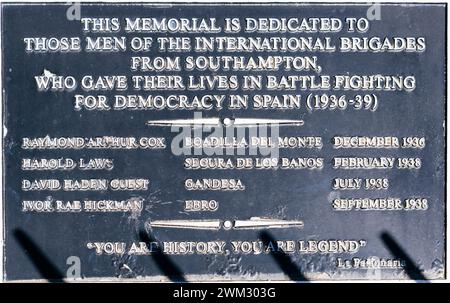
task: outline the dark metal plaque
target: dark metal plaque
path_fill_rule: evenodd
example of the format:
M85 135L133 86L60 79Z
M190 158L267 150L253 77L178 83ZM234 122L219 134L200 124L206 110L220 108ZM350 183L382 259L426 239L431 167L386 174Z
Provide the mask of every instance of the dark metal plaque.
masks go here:
M446 211L445 183L446 35L446 4L146 4L140 3L10 4L1 5L3 167L2 198L3 224L3 278L7 281L20 280L87 281L112 280L185 281L375 280L445 279Z

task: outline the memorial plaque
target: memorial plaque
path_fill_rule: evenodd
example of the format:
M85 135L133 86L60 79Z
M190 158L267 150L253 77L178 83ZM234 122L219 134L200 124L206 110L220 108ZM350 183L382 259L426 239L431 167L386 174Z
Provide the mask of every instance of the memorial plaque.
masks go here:
M446 215L446 4L292 4L72 3L3 3L1 9L3 172L2 176L3 246L3 280L8 281L223 281L422 280L445 279Z

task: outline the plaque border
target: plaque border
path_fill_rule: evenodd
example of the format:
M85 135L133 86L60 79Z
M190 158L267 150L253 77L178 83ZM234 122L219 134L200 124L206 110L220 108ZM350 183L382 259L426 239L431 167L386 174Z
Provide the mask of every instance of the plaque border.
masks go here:
M100 2L83 0L74 2L84 5L95 6L147 5L148 6L169 5L192 6L306 6L314 5L333 6L367 6L375 3L385 6L414 6L418 5L429 6L438 6L442 5L446 8L444 20L445 24L444 36L445 49L444 56L444 125L445 129L443 134L444 144L444 237L444 278L426 280L432 282L450 282L448 275L450 268L448 260L449 242L447 238L450 227L448 223L448 161L448 117L450 113L448 109L448 67L449 63L448 48L449 35L448 24L449 0L442 2L425 2L407 1L403 2L393 1L386 2L382 1L367 2L363 0L336 2L319 1L297 2L287 0L275 1L259 1L249 0L245 1L231 0L227 2L197 1L190 2L173 0L159 0L155 2L126 0L113 1L109 0ZM7 280L4 264L6 257L6 250L5 239L6 235L5 208L5 179L6 165L4 154L4 141L7 130L3 124L7 114L5 98L5 73L3 59L4 55L3 34L3 6L48 5L69 5L73 2L55 0L51 1L23 1L19 0L13 1L0 1L0 47L1 51L0 60L0 112L1 142L0 169L2 174L1 183L0 210L1 221L0 228L1 237L0 242L0 283L23 282L47 282L46 279ZM195 278L190 282L197 283L239 283L243 282L254 283L274 282L279 283L303 283L303 281L295 281L287 280L284 273L265 273L256 276L256 280L234 280L235 276L231 276L227 279L210 281L214 275L208 274L192 274L184 276ZM78 280L68 280L68 282L113 282L117 283L126 282L167 282L171 281L165 276L146 276L141 278L123 279L111 277L91 277ZM378 280L358 279L337 280L329 278L306 281L314 283L328 282L333 283L365 283L378 282L394 283L417 282L414 280L382 279ZM257 278L261 276L267 276L266 280ZM281 276L280 279L273 279L274 276ZM205 279L196 279L203 276Z

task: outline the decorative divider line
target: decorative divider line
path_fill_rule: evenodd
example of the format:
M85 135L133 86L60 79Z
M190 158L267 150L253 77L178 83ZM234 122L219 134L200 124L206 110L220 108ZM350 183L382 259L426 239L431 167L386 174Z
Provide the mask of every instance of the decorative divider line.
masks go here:
M195 126L237 126L250 127L260 125L268 125L291 126L301 126L305 124L303 120L275 119L253 118L236 118L234 119L226 118L221 121L221 119L217 117L213 118L204 118L182 119L156 120L149 120L146 124L150 126Z
M252 217L247 220L228 220L222 221L218 219L206 220L155 220L148 223L149 227L166 228L195 229L199 229L218 230L222 228L226 230L233 229L256 229L279 228L286 228L295 227L300 228L304 226L303 221L297 220L285 220L266 218Z

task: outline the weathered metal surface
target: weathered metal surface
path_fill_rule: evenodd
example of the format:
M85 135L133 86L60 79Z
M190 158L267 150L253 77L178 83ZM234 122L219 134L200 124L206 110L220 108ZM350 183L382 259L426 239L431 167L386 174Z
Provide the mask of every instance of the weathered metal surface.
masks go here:
M353 5L287 4L273 5L95 4L72 8L64 4L2 5L3 167L3 206L5 243L4 276L5 280L82 278L170 280L253 280L432 279L443 278L445 265L445 96L446 10L445 5ZM162 52L153 45L149 51L70 51L26 52L26 37L80 37L84 48L88 36L126 37L128 43L135 37L170 37L288 37L330 38L333 45L339 45L340 37L410 38L414 41L396 51L330 51L318 46L317 51L200 51ZM190 76L199 81L199 76L295 76L378 75L414 78L414 87L393 88L388 84L380 89L328 89L294 88L247 90L242 87L224 89L134 90L130 78L134 75L180 75L185 80ZM244 27L246 18L335 18L342 21L343 29L338 32L219 32L124 32L124 18L216 19L217 26L224 27L224 18L238 18ZM243 148L243 154L206 155L204 150L198 155L177 154L171 144L182 131L193 132L203 126L246 129L245 139L256 124L278 132L278 137L291 139L292 146L273 150L267 155L249 155L249 147ZM144 71L130 69L132 56L180 58L183 63L190 56L242 56L246 59L270 56L316 56L321 71L269 70L218 70ZM244 109L216 108L208 109L88 110L82 106L77 111L75 95L105 95L112 104L114 95L184 95L189 99L209 95L203 104L218 104L214 96L249 95L255 106ZM128 77L128 87L124 90L107 89L88 91L78 87L71 91L38 91L35 76L71 75L78 80L85 76L120 75ZM33 138L91 138L110 136L141 138L163 138L166 147L158 148L161 139L151 139L150 145L125 143L121 148L70 148L63 143L57 148L38 148ZM302 95L300 108L256 109L255 95L283 96ZM82 21L67 19L80 8L81 18L118 18L121 29L101 32L83 31ZM64 189L33 190L34 180L65 180L106 180L107 188L100 190L101 182L85 184L89 189L78 188L73 182ZM333 100L327 99L327 108L316 110L311 95L317 94L319 107L321 94L345 96L346 108L329 109ZM346 18L364 18L370 22L370 29L365 33L347 31ZM356 148L339 148L339 137L369 137ZM25 201L51 201L52 210L25 209ZM101 204L117 211L88 211L96 205L85 201L125 201L129 203ZM115 179L133 179L128 190L113 190ZM252 169L237 169L239 158L253 158ZM358 96L367 96L368 109L356 109ZM187 169L196 162L188 158L209 158L198 164L207 168ZM63 159L53 169L41 159ZM309 147L300 147L298 137L309 137ZM230 159L231 163L217 162L217 158ZM76 210L74 201L79 201L82 209ZM92 164L89 159L108 159ZM234 80L228 78L224 85L232 85ZM199 133L204 140L209 132ZM283 249L277 251L275 241ZM57 200L62 201L56 212Z

